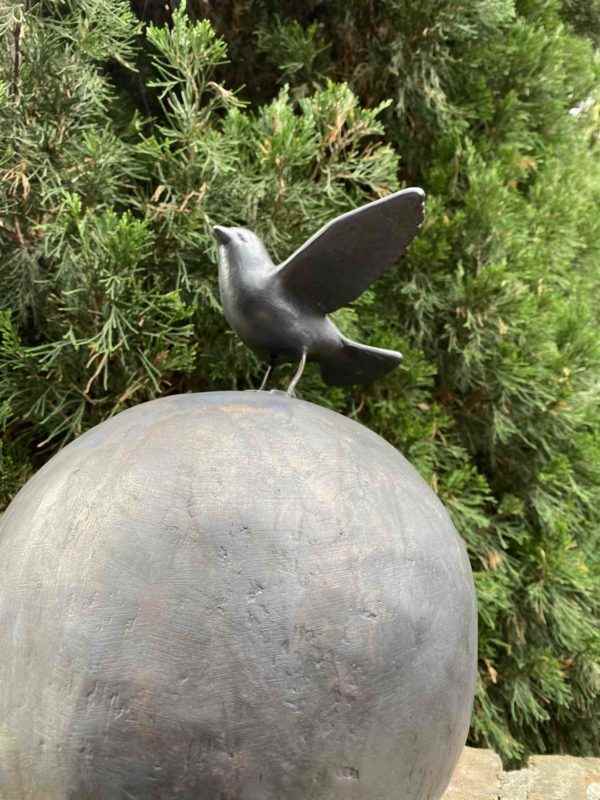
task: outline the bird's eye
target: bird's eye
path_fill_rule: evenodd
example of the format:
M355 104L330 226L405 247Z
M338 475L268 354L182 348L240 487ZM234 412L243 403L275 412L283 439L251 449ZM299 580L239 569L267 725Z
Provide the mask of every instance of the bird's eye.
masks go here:
M247 238L245 234L240 232L239 234L238 232L238 237L242 242L246 242L247 240Z

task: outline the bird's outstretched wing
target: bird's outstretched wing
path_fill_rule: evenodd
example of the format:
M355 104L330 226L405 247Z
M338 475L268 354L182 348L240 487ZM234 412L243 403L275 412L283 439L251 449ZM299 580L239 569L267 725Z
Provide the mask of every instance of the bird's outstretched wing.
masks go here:
M370 203L342 215L328 223L309 239L276 269L276 276L287 293L297 301L326 314L347 304L359 296L365 289L400 257L416 234L423 220L424 192L418 188L409 188Z

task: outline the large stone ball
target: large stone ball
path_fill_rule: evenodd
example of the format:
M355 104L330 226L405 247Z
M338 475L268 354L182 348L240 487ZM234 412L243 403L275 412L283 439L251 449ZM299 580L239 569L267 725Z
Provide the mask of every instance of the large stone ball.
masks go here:
M407 461L380 437L348 418L280 393L228 392L173 396L131 408L86 433L49 461L17 495L0 522L0 796L5 800L163 800L436 800L445 788L466 737L475 685L476 615L472 577L464 547L441 503Z

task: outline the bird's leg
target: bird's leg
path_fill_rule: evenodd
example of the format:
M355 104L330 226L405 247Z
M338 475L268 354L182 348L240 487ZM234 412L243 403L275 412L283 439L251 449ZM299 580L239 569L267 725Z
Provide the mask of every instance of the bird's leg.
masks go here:
M270 374L272 370L272 362L270 362L268 367L264 376L261 384L259 388L259 392L264 390L268 380Z
M291 382L288 387L287 392L288 396L295 396L295 389L301 377L305 367L307 358L307 354L306 349L303 349L302 354L301 360L297 370Z

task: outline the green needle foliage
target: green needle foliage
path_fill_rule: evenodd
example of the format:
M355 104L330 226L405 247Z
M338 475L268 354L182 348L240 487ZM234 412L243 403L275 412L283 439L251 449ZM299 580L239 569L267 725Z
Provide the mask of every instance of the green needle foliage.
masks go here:
M405 260L336 319L353 338L404 352L403 366L369 388L327 389L311 366L301 384L302 396L359 419L401 449L440 494L469 548L480 601L480 675L470 742L493 747L513 764L532 752L594 753L600 740L600 184L598 86L600 29L598 0L477 0L458 6L448 0L308 0L227 0L213 5L191 0L172 13L164 3L134 2L140 21L125 0L0 1L0 430L0 506L5 505L34 470L77 434L129 406L167 393L257 387L264 368L227 328L219 308L212 224L245 224L261 234L275 259L282 259L331 217L405 185L422 185L428 194L426 223ZM291 370L281 367L275 378L285 387Z

